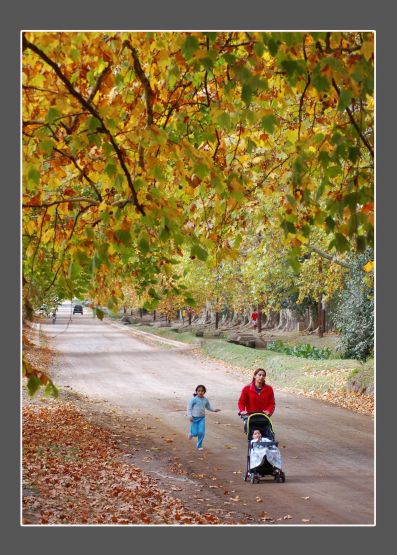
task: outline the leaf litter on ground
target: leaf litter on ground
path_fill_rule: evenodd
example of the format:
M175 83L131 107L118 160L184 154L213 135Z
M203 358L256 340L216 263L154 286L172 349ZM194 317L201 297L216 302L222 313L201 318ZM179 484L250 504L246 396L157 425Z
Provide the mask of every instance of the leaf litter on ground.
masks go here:
M221 519L210 513L200 514L185 507L182 502L158 487L155 480L148 476L140 469L121 460L123 453L109 431L88 422L72 403L57 401L43 405L31 404L23 408L23 476L24 486L28 494L23 497L24 524L209 524L219 524Z

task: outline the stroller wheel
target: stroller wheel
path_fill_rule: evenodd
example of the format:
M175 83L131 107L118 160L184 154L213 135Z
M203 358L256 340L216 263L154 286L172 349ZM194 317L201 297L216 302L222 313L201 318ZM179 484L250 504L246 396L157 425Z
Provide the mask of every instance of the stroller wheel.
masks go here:
M284 472L280 471L278 471L274 478L276 482L280 483L285 482L285 476Z
M254 473L251 473L250 478L251 484L253 484L257 481L256 476Z

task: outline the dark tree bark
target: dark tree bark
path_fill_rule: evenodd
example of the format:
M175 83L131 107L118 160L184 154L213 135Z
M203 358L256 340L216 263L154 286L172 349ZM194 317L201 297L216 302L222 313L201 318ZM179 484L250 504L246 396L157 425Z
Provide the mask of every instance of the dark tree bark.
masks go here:
M258 333L261 333L262 331L262 307L260 306L259 305L258 310L257 327Z

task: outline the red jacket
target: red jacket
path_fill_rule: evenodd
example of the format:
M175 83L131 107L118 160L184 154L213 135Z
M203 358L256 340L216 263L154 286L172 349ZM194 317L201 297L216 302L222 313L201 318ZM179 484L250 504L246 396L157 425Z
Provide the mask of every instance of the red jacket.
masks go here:
M238 403L239 411L256 412L260 412L267 411L271 417L275 409L275 401L273 389L270 385L264 385L259 395L257 392L253 380L251 383L243 388Z

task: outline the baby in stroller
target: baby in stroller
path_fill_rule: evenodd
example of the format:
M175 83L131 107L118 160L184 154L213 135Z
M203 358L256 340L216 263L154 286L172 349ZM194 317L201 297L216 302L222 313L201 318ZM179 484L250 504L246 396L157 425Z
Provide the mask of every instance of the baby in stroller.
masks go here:
M247 469L244 475L244 480L252 483L259 482L261 478L271 474L277 482L285 482L285 475L282 470L281 455L278 447L278 443L275 438L270 419L268 416L262 413L254 413L244 416L244 430L248 437Z

